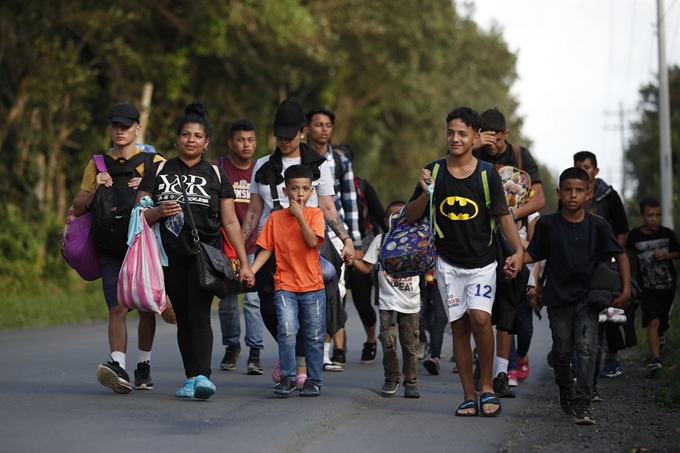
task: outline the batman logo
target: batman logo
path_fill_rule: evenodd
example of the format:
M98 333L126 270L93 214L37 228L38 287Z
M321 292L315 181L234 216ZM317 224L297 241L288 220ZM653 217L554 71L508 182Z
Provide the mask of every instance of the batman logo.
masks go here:
M470 220L476 217L479 211L478 205L472 200L464 197L452 196L453 197L448 197L441 203L439 208L442 215L454 221L461 220ZM445 210L445 206L450 206L451 208Z

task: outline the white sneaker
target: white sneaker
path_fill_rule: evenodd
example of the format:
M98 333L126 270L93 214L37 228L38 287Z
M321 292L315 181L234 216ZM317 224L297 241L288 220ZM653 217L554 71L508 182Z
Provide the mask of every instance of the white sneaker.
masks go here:
M418 360L423 360L425 359L427 355L428 343L426 342L419 342L418 348L417 351L417 356Z

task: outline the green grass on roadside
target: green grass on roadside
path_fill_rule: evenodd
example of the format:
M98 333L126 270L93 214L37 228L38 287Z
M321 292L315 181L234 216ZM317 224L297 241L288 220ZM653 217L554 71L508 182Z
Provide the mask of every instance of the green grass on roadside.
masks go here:
M656 378L661 385L653 394L654 399L658 404L680 407L680 311L679 304L675 303L673 309L673 313L669 329L666 333L667 343L661 352L661 357L664 367L655 374ZM649 361L649 350L646 329L641 328L638 324L637 332L638 340L637 350L644 356L646 361ZM638 319L641 315L641 308L638 308ZM676 302L678 301L678 294L676 294Z
M2 299L0 303L0 330L28 328L55 325L88 322L107 319L108 312L101 288L101 281L85 284L84 291L67 293L61 292L56 292L49 294L14 296Z
M677 303L674 306L674 315L669 329L666 333L668 341L661 353L661 358L665 367L658 372L658 377L662 382L661 388L655 393L655 398L659 403L680 407L680 314L680 310ZM676 301L678 300L676 294Z

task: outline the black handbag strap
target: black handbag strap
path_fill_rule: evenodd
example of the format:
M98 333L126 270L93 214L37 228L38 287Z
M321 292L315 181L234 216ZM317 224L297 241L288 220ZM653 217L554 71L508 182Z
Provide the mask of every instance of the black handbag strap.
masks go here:
M280 202L279 196L276 183L275 178L271 177L270 179L269 177L269 186L272 198L273 206L273 207L272 211L276 211L281 209L283 208Z
M200 240L196 226L194 220L189 202L187 193L184 185L182 179L182 175L179 163L179 157L177 157L175 162L176 166L178 180L184 197L186 208L187 213L188 211L189 217L191 230L191 234L194 240L195 244L197 247Z

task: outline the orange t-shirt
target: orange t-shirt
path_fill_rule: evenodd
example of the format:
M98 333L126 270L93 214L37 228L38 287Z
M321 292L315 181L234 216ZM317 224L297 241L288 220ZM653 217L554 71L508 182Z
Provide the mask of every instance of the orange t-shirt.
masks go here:
M276 271L274 275L274 286L276 290L282 290L294 292L308 292L323 289L324 285L318 250L318 246L310 249L305 242L298 222L288 209L283 209L271 213L260 234L257 242L263 249L274 251L276 263ZM320 208L312 207L306 207L302 214L313 231L319 238L319 244L323 243L325 226L323 214Z

